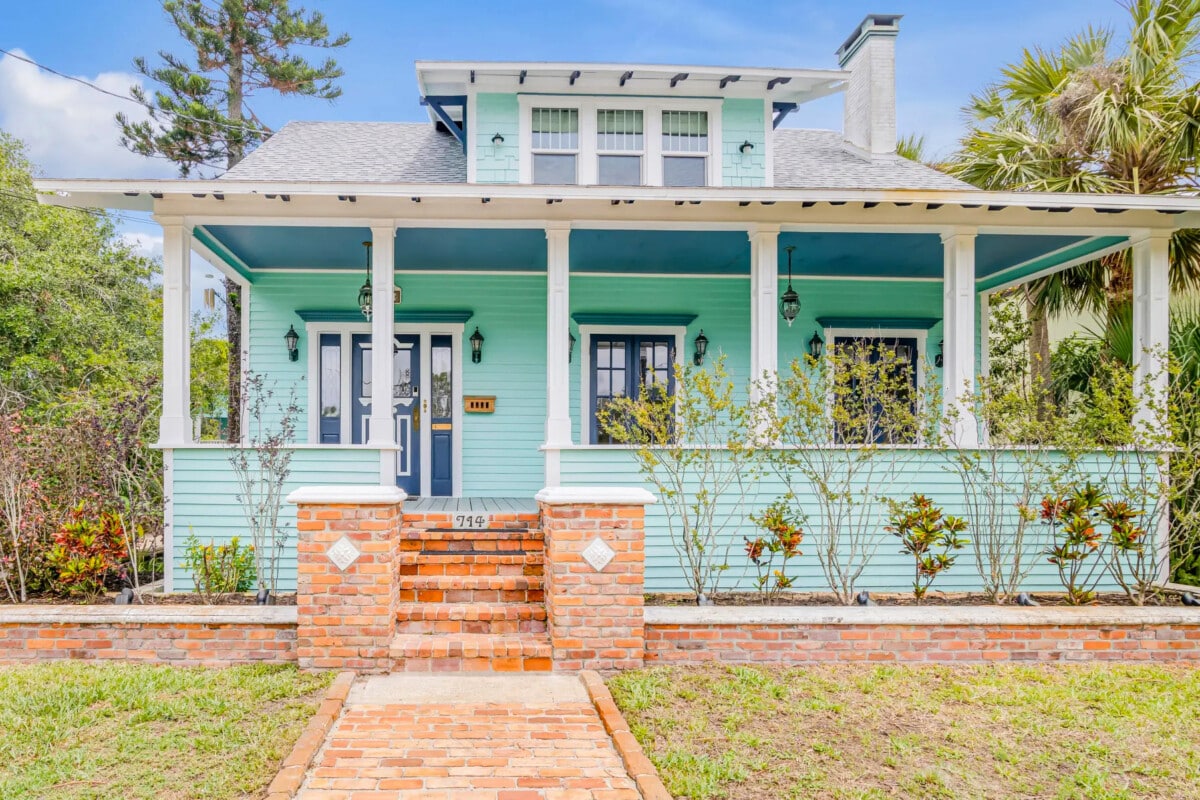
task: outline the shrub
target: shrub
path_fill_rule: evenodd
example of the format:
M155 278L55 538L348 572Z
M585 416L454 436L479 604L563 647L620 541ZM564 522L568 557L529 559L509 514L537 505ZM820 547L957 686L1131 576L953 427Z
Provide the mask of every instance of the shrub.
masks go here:
M118 515L105 511L93 513L81 502L70 513L67 519L53 537L54 543L46 558L55 571L53 590L59 593L88 600L96 598L104 592L107 581L114 576L121 565L126 552L125 545L127 538Z
M208 602L213 602L222 594L250 590L255 583L254 546L242 546L238 537L233 537L229 543L217 545L211 543L203 544L192 533L188 539L183 563L192 574L195 591Z
M1102 561L1096 557L1102 544L1102 536L1096 527L1096 521L1105 499L1101 491L1089 482L1068 495L1048 495L1042 500L1040 516L1043 522L1051 527L1054 544L1045 551L1049 561L1056 566L1065 589L1068 603L1078 605L1092 603L1096 598L1095 586Z
M802 521L790 511L790 506L784 499L769 506L758 517L751 515L751 520L767 534L753 539L745 538L745 552L757 571L756 586L764 603L770 604L785 590L793 587L794 579L787 574L789 560L802 554L799 548L804 536ZM777 557L780 561L779 568L774 568Z
M963 548L968 541L958 535L967 530L967 522L960 518L944 514L942 509L934 505L930 499L920 494L915 494L905 502L887 501L891 511L885 530L900 538L902 545L902 552L914 558L914 573L913 592L918 604L923 599L934 579L953 565L956 559L950 552Z

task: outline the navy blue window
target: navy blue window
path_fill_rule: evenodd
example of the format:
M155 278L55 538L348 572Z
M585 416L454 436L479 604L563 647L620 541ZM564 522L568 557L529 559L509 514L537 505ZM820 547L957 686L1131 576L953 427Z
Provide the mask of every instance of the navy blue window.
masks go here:
M657 335L598 335L591 338L590 347L591 355L590 442L594 444L616 444L611 436L598 429L597 414L617 396L639 397L644 387L648 391L665 391L669 396L674 394L675 341L673 336Z
M850 409L848 417L856 422L852 425L839 424L835 431L836 441L845 444L916 444L917 433L906 420L890 420L883 417L883 409L879 400L864 400L863 393L879 392L880 386L860 390L856 379L851 379L849 387L849 396L844 399ZM835 351L867 359L872 363L880 363L884 351L890 351L895 355L887 361L893 365L895 377L899 379L895 384L900 395L893 398L900 403L906 402L915 411L917 401L918 341L915 337L886 337L836 336L834 342ZM869 402L872 408L863 408L859 402ZM878 398L878 393L867 396Z

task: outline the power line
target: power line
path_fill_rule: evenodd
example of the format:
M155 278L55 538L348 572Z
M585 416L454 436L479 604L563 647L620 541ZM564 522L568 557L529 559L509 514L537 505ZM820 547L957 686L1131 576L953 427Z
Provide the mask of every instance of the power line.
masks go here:
M29 58L0 47L0 54L6 55L57 76L80 84L103 94L132 103L157 114L168 114L180 119L223 128L230 130L246 132L269 137L271 133L268 129L239 124L230 123L193 117L178 111L168 111L140 101L133 97L106 89L79 77L66 74Z

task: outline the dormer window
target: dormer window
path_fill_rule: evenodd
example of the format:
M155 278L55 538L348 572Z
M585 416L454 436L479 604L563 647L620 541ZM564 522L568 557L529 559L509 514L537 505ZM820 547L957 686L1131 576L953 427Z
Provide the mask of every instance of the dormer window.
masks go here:
M663 186L676 187L700 187L706 185L710 141L707 111L662 111Z
M531 138L533 183L540 184L569 185L578 183L579 125L579 110L572 108L533 108L532 113L532 134Z
M611 110L600 109L597 113L597 133L598 183L604 185L635 186L643 185L643 157L645 145L644 124L644 111L631 109Z

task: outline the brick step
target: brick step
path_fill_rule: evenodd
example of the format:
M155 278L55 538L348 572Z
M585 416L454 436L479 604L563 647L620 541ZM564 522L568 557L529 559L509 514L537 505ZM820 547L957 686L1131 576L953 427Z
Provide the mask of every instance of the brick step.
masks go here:
M443 513L415 514L405 514L402 521L402 527L406 529L446 531L463 531L474 533L529 529L537 529L540 524L540 515L536 513L524 513L520 514L479 512L465 515ZM461 527L463 521L462 516L470 517L475 519L482 518L483 527L475 525L469 528Z
M398 574L413 576L542 576L543 568L541 560L532 560L522 555L518 560L496 561L497 556L444 558L427 561L423 555L418 557L422 560L412 561L401 561L398 567Z
M394 670L411 672L548 671L552 670L552 651L550 642L546 634L516 634L512 635L462 634L428 635L407 633L395 635L390 650Z
M544 601L542 576L533 575L513 576L453 576L399 575L398 601L402 603L422 602L427 603L539 603Z
M404 565L423 564L471 563L503 565L526 565L531 564L542 565L545 556L542 550L525 551L521 550L513 551L479 550L468 549L455 551L443 550L420 550L400 551L397 562Z
M402 541L474 541L478 540L495 541L532 540L540 543L544 540L541 530L528 528L512 529L426 529L403 527L399 536Z
M493 634L544 633L546 629L546 610L544 605L516 603L406 603L399 606L396 616L398 633L425 634Z

